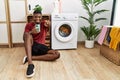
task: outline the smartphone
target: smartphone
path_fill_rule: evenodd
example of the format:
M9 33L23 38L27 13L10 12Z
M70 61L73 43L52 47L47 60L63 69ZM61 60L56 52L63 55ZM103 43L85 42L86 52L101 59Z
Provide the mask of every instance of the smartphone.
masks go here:
M36 24L35 27L38 33L39 31L40 33L40 24Z

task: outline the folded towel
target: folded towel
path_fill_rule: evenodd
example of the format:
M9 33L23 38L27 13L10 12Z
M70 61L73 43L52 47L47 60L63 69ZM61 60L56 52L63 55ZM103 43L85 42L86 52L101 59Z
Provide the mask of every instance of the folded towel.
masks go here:
M104 39L107 31L107 27L105 26L103 26L98 39L98 42L101 46L102 44Z
M120 28L118 27L112 27L110 34L111 39L109 47L110 48L114 49L116 51L118 44L120 41Z

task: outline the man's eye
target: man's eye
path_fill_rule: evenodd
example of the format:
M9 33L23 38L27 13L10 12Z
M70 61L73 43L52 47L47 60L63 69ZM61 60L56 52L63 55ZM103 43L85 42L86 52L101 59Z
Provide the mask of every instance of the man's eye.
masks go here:
M34 17L37 18L37 16Z

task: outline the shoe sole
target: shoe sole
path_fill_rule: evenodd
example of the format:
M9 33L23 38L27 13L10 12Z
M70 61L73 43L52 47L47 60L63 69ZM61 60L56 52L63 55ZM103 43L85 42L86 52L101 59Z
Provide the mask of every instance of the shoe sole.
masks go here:
M23 59L23 64L25 64L25 61L27 56L26 55Z
M27 78L33 77L35 73L35 69L34 69L32 74L31 75L27 75Z

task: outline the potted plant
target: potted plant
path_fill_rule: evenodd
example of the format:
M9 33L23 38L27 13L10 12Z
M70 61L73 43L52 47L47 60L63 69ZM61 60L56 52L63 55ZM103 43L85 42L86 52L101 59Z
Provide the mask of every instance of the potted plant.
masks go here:
M97 37L100 32L100 28L97 28L97 25L95 23L101 20L106 20L106 18L95 18L95 15L100 14L109 10L104 9L97 9L96 7L102 3L108 0L81 0L83 7L86 11L88 16L88 17L81 16L82 19L86 20L89 24L89 26L86 26L80 27L83 32L85 35L87 39L86 41L85 39L85 47L88 48L93 48L94 46L94 41L96 37Z

